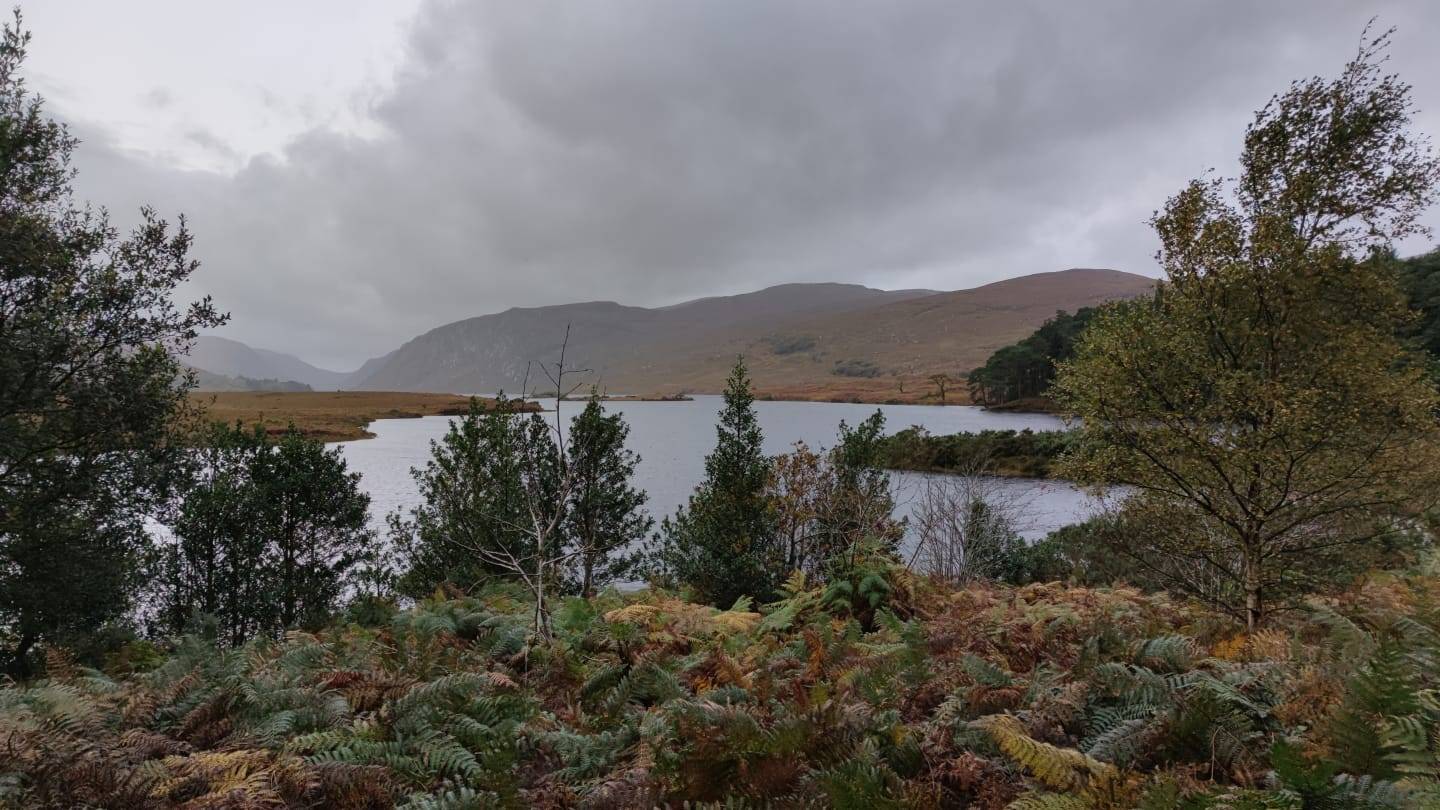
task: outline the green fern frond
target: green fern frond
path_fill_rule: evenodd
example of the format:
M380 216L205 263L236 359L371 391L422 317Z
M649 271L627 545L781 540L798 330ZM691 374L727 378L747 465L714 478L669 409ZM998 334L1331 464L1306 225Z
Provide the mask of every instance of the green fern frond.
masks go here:
M994 688L1008 687L1014 685L1014 676L992 663L971 654L966 654L960 661L961 669L979 684Z
M1181 635L1166 635L1145 640L1135 645L1132 655L1133 662L1151 670L1167 670L1171 672L1184 672L1192 667L1195 655L1195 647L1192 639Z

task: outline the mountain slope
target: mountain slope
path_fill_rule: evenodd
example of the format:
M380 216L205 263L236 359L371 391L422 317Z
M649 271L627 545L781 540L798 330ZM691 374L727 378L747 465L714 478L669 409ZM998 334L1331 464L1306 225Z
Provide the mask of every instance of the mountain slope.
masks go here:
M312 390L309 385L291 380L265 379L257 379L240 376L232 376L215 373L204 369L191 367L195 374L195 391L208 393L223 392L254 392L258 391L277 392L299 392Z
M993 351L1027 335L1060 309L1068 310L1147 293L1153 286L1153 279L1118 271L1098 269L1074 269L1004 280L977 288L908 299L848 313L796 319L774 324L767 334L736 334L728 340L681 346L657 355L648 367L632 369L629 381L645 390L712 390L738 354L745 354L757 387L761 390L844 384L847 379L877 377L918 380L939 372L958 377L984 362ZM777 352L776 346L809 345L804 351Z
M1154 284L1150 278L1109 270L1077 269L1011 279L971 290L943 293L924 290L884 291L846 284L788 284L742 295L702 299L655 310L603 302L511 310L447 324L415 338L378 363L373 373L353 382L354 387L372 390L415 390L489 393L502 389L518 391L531 361L554 363L568 324L570 335L569 365L590 370L589 378L613 392L717 391L737 354L746 355L760 390L806 385L821 386L847 382L847 375L911 379L939 372L957 375L982 362L994 349L1023 337L1057 311L1143 294ZM528 391L549 389L549 382L532 366Z
M602 381L613 389L634 377L634 370L652 363L656 351L724 333L729 340L728 330L753 331L767 323L796 317L839 313L930 294L930 291L881 291L850 284L789 284L741 295L701 299L659 309L626 306L611 302L593 302L532 308L518 308L447 324L413 339L388 356L371 375L355 382L355 387L370 390L421 390L489 393L503 389L517 392L526 379L527 367L533 361L555 362L568 326L571 336L567 365L590 370L590 379ZM529 390L552 388L540 370L530 367Z
M317 390L332 390L342 387L351 374L318 368L292 355L263 349L257 349L237 341L212 335L203 335L197 338L189 356L186 360L187 364L220 375L261 380L291 380L303 383Z

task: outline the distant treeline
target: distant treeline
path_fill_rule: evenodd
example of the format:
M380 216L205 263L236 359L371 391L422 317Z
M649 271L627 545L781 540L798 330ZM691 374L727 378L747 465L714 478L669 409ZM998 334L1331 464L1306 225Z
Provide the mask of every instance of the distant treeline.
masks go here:
M968 473L1013 477L1044 478L1051 476L1052 463L1073 443L1072 434L1067 431L996 430L936 436L917 425L882 439L880 450L881 464L887 468L931 472Z
M1418 314L1411 337L1427 352L1434 363L1440 356L1440 248L1428 253L1399 261L1398 276L1411 308Z
M1081 308L1072 314L1062 310L1033 333L1019 342L1002 347L990 356L984 365L971 371L967 378L971 399L977 404L994 407L1028 400L1046 400L1058 364L1073 357L1078 342L1086 327L1105 306ZM1405 259L1396 258L1399 282L1410 306L1418 315L1409 337L1428 353L1437 367L1434 374L1440 380L1440 249Z
M1077 339L1099 309L1087 306L1072 314L1061 310L1029 336L1017 343L1003 347L990 356L985 365L971 371L967 379L972 402L987 406L1046 396L1055 375L1056 363L1073 357Z

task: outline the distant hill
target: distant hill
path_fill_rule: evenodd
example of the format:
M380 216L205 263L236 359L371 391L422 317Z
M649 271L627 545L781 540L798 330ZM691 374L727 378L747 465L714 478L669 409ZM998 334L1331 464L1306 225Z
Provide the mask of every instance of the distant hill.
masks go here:
M291 380L265 379L255 379L247 377L219 374L203 369L191 367L196 376L196 392L295 392L312 391L311 385Z
M789 284L741 295L707 298L655 309L596 302L511 310L450 323L414 338L386 357L366 363L369 373L358 374L347 387L376 390L482 393L519 390L529 361L554 362L568 323L571 330L569 363L591 370L590 377L614 393L717 392L737 354L746 354L759 390L842 385L855 378L915 379L939 372L959 376L985 361L996 348L1023 338L1059 309L1073 310L1108 300L1142 295L1153 287L1153 279L1112 270L1074 269L1010 279L970 290L942 293L926 290L881 291L851 284ZM530 372L530 390L549 387L538 371Z
M248 378L252 380L297 381L315 390L335 390L344 386L354 373L339 372L318 368L292 355L251 347L238 341L211 335L203 335L198 337L186 361L190 366L227 377ZM255 389L209 389L214 390L259 390Z

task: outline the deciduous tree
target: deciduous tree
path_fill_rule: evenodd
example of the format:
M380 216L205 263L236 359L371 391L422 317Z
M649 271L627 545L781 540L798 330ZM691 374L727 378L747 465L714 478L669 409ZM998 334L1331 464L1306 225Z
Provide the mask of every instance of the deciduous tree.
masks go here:
M1254 627L1323 581L1365 565L1368 553L1435 497L1440 469L1435 414L1440 402L1420 360L1397 335L1410 321L1390 262L1376 254L1396 240L1421 232L1420 215L1433 200L1440 169L1426 142L1410 133L1409 87L1380 69L1386 36L1369 41L1337 79L1300 81L1263 108L1246 131L1241 175L1232 186L1215 179L1195 180L1153 217L1166 277L1153 298L1100 312L1085 333L1075 360L1063 366L1057 382L1061 402L1080 417L1081 442L1063 463L1064 473L1085 481L1125 484L1137 490L1127 509L1156 530L1147 541L1117 544L1116 551L1136 555L1176 587L1209 599ZM1195 588L1202 579L1221 587Z

